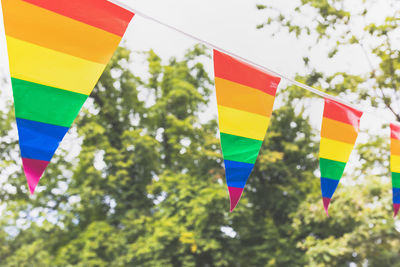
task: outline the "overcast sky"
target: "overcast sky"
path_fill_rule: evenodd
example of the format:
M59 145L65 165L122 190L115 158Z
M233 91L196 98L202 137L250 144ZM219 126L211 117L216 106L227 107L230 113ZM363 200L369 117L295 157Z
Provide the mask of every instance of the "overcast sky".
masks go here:
M120 0L125 4L156 18L199 37L225 49L268 67L291 76L298 72L302 72L302 57L306 49L306 41L302 42L284 33L272 39L266 30L257 30L255 26L265 20L265 14L256 9L256 4L263 1L245 0L158 0ZM179 33L173 31L136 15L129 27L124 39L129 47L136 51L152 48L164 58L171 56L182 55L183 51L192 46L196 42ZM6 73L8 68L3 30L1 26L0 51L0 69ZM335 69L338 65L350 72L352 67L348 63L342 64L339 59L328 63L323 60L320 67L326 70ZM274 0L267 2L280 6L287 6L297 2L292 0ZM361 72L366 64L360 64Z

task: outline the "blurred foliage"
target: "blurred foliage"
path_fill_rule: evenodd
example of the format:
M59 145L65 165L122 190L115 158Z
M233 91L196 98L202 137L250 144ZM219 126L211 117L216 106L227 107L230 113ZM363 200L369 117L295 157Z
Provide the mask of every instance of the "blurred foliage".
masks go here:
M369 106L368 111L375 112L385 109L392 115L394 119L400 121L399 90L400 82L400 49L398 41L400 37L400 2L396 0L375 1L371 0L303 0L292 3L284 8L278 8L268 1L260 2L256 7L266 15L267 19L256 28L264 29L274 36L284 31L289 33L299 40L308 43L309 49L303 55L305 75L295 77L301 82L333 95L338 95L362 106ZM390 217L392 197L389 166L389 137L387 124L379 124L382 128L379 134L363 131L361 135L368 135L368 140L356 146L358 154L352 161L353 168L347 168L333 199L328 221L320 211L320 193L310 194L303 200L297 211L290 215L295 238L302 240L296 246L304 251L304 266L399 266L399 222ZM361 56L357 61L368 65L369 71L352 73L344 72L328 73L317 71L313 65L313 54L316 49L326 52L325 60L327 64L335 62L342 51L359 51ZM288 86L286 98L306 107L313 95L294 86Z
M0 186L1 211L0 222L0 266L122 266L167 267L194 266L198 267L229 266L348 266L352 263L358 266L399 266L399 236L392 217L390 184L387 171L388 141L378 137L358 146L360 164L344 177L333 199L328 219L324 213L320 194L318 174L318 142L307 115L307 97L313 97L293 86L280 90L280 103L274 111L269 129L254 170L249 179L241 201L233 213L229 213L229 202L218 135L218 125L209 107L213 84L201 61L211 58L204 46L196 46L180 58L171 58L165 62L151 50L145 53L147 73L138 77L129 68L131 53L126 47L118 49L70 132L69 138L80 150L74 154L66 147L57 152L40 183L34 196L30 196L20 164L13 112L10 106L0 112L1 151ZM389 96L396 92L391 79L397 78L398 51L391 52L386 41L378 49L384 62L373 72L363 75L340 73L329 75L313 70L310 58L305 54L304 61L310 75L298 76L299 81L333 94L360 94L360 101L368 101L376 107L389 104L395 112L395 97L383 98L370 94L370 90L383 91ZM276 23L299 36L310 34L317 37L316 43L330 37L335 28L343 29L352 22L353 13L341 8L340 1L320 1L302 0L291 15L301 15L304 8L312 8L315 17L309 16L312 23L307 27L300 26L284 14L272 15L260 28ZM364 32L385 39L384 31L394 31L399 20L393 19L388 28L378 24ZM338 52L345 45L359 45L362 39L349 34L335 43ZM256 6L263 11L272 10L266 3ZM336 53L333 48L328 56L335 57ZM391 64L396 75L391 76Z
M400 48L398 42L400 35L400 2L396 0L386 0L382 1L366 0L301 0L280 10L271 4L258 3L257 8L266 13L268 19L256 27L260 29L264 28L273 29L273 36L284 31L293 34L296 38L308 41L309 49L308 54L305 50L303 58L305 65L309 70L309 74L305 80L306 84L315 86L330 94L342 94L357 93L358 101L363 101L374 107L386 107L400 122L400 108L398 104L400 100L400 71ZM318 73L313 69L311 57L319 43L321 50L326 49L326 63L334 62L338 52L346 48L358 48L361 52L362 58L356 59L368 65L370 71L360 75L341 72L333 73ZM382 20L382 12L387 12L386 16Z
M123 47L117 51L67 137L79 148L79 153L68 151L69 147L58 151L40 183L34 196L29 196L25 179L20 166L15 128L11 108L2 114L1 131L8 139L3 143L1 177L5 177L0 188L1 201L3 208L0 220L0 266L250 266L299 266L305 261L303 249L296 245L302 240L294 234L292 215L310 192L318 192L318 180L312 175L317 166L312 130L304 114L296 114L292 106L286 105L274 111L274 116L257 164L236 212L230 213L219 141L216 114L209 114L209 104L213 83L201 63L205 59L210 60L209 52L202 46L195 46L180 59L172 58L165 64L153 51L145 52L148 73L141 78L133 74L128 68L131 52Z

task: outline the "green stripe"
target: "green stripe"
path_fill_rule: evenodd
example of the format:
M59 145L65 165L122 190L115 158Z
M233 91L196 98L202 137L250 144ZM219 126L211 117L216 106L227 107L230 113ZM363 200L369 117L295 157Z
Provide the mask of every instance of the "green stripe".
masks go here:
M392 172L392 187L395 188L400 188L400 173Z
M12 77L12 84L16 117L65 127L70 127L88 96L86 95L59 89L21 80Z
M263 142L262 141L228 134L224 133L220 133L221 139L221 144L223 156L225 160L241 162L254 164L257 158L260 149Z
M337 180L341 180L340 179L344 171L346 164L347 163L327 159L321 158L320 159L320 165L321 177L326 178Z

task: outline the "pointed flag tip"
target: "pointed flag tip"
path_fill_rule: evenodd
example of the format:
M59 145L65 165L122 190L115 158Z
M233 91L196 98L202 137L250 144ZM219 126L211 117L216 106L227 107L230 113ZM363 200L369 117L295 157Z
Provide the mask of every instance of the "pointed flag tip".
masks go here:
M393 203L395 204L393 204L394 212L394 217L396 217L398 213L400 208L400 204Z
M324 207L327 217L329 217L328 209L331 199L329 198L323 197L323 203Z
M33 195L36 187L40 179L43 174L49 163L48 161L36 160L34 159L22 158L24 172L26 177L29 188L31 195Z
M230 212L232 212L238 203L241 197L243 190L243 188L230 187L228 186L229 193L230 199Z

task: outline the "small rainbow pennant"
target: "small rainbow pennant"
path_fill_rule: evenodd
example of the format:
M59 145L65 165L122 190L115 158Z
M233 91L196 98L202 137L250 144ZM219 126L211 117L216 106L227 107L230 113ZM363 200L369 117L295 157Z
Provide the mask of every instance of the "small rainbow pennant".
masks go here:
M394 217L397 215L400 208L400 125L398 124L390 123L391 135L391 155L390 164L392 175L392 185L393 201Z
M359 125L362 112L330 99L325 98L325 103L322 122L320 148L319 157L320 155L321 187L323 202L326 213L328 216L328 208L332 197L336 189L344 171L347 162L352 151L359 132Z
M218 51L214 50L214 60L215 82L218 110L219 125L222 151L224 159L226 178L230 199L230 212L235 208L241 196L247 180L253 168L263 142L270 120L276 93L280 78L272 76L236 59Z

